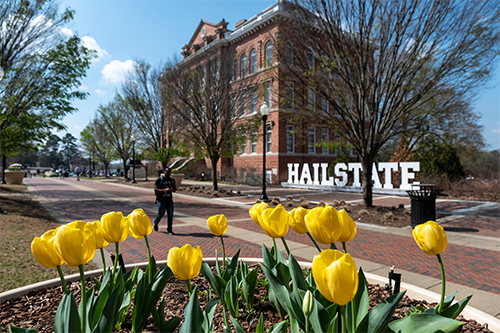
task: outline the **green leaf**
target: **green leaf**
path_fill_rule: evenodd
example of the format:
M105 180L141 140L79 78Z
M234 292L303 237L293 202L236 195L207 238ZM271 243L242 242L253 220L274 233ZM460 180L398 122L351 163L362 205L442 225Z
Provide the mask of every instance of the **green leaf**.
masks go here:
M258 273L257 269L253 269L253 270L247 273L243 280L241 284L241 296L246 306L246 311L252 310L255 297L255 290L257 281Z
M291 279L290 271L288 265L278 262L273 271L275 271L278 278L287 289L289 289L290 283L290 277Z
M37 333L38 331L34 329L31 329L21 328L14 326L10 326L9 324L9 329L8 327L10 333ZM1 333L1 329L0 328L0 333Z
M56 333L77 332L81 332L80 316L78 310L74 296L68 290L63 297L60 303L56 312L54 326L54 332Z
M223 277L222 275L223 280L227 282L232 278L236 271L238 263L239 253L240 255L240 250L237 252L230 261L227 268L224 272Z
M236 333L245 333L244 329L243 328L239 322L231 315L230 314L230 319L233 324L233 325L235 329Z
M335 333L339 332L339 323L340 321L338 312L328 324L326 332L329 333Z
M203 312L204 319L203 326L203 331L206 332L212 332L213 330L213 318L215 313L216 307L220 300L220 298L214 298L207 304L204 311Z
M262 312L260 315L258 324L256 329L256 333L265 333L264 326L264 320Z
M448 296L447 296L444 298L442 310L446 309L451 305L455 298L457 294L457 291L455 291L455 292Z
M147 276L149 281L147 282L151 282L156 274L157 272L156 260L155 260L154 256L151 256L149 259L148 266L147 264L146 271L146 276Z
M180 328L179 333L183 333L202 332L203 325L203 321L204 317L199 303L198 296L196 291L198 287L195 287L192 292L190 300L188 304L184 310L185 319L183 323Z
M238 317L239 305L238 294L239 296L239 286L235 277L233 277L228 283L226 286L224 294L224 300L227 307L231 315L235 317Z
M369 333L384 332L388 324L391 319L393 314L401 299L404 295L405 291L395 294L391 296L380 303L374 308L366 314L362 320L356 328L355 332L367 332Z
M430 333L439 332L443 333L454 332L461 332L464 323L462 322L447 318L437 315L425 313L412 313L407 317L391 322L388 326L388 332L409 332Z
M471 299L472 295L469 295L469 296L456 303L450 307L446 308L445 310L441 312L441 316L449 318L454 319L461 313Z
M262 254L265 267L266 266L270 268L271 269L276 265L276 261L274 258L274 256L263 243L262 245Z
M285 320L273 325L270 329L268 333L287 333L288 325L288 321Z
M174 332L175 330L182 320L178 317L174 317L172 318L167 322L165 322L165 317L164 306L165 304L164 299L162 296L158 309L153 311L153 317L157 326L158 327L160 332L169 333Z
M116 287L111 294L107 300L102 312L97 312L101 315L99 318L97 326L93 332L111 332L117 321L119 304L121 303L121 298L124 296L118 292L120 292L120 288Z
M299 289L305 291L307 291L307 287L306 283L302 269L296 260L293 255L290 255L289 260L289 269L290 275L292 279L293 285L293 290L294 294L297 294Z
M205 262L202 262L201 272L203 275L207 280L217 296L221 297L223 294L226 285L226 281L225 281L220 277L214 274L213 273L209 265Z
M353 300L346 305L346 316L347 328L349 332L354 332L356 328L366 315L369 309L369 294L367 282L364 274L361 267L358 272L358 276L359 280L357 292Z

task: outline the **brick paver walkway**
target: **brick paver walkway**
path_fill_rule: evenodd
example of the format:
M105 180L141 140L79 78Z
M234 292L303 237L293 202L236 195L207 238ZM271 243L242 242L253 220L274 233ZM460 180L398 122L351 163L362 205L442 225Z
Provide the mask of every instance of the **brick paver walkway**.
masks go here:
M188 243L202 248L205 257L214 257L216 249L221 256L220 238L212 235L204 222L210 216L217 214L225 214L230 224L230 228L238 237L228 235L224 237L227 255L234 255L239 248L243 257L261 257L261 244L251 240L244 235L261 235L264 241L267 236L251 219L248 214L249 205L255 201L245 197L241 197L227 200L215 199L204 199L179 195L175 195L174 237L166 235L166 217L160 225L160 232L154 232L148 237L152 251L157 260L166 260L168 249L174 246L181 246ZM102 214L112 211L121 211L126 215L136 208L143 208L153 221L156 214L156 207L152 190L85 180L78 182L72 178L64 180L33 178L25 180L40 200L46 204L62 223L78 220L92 221L99 219ZM396 265L398 269L440 279L439 266L435 257L425 255L415 243L411 235L411 228L404 228L395 233L383 229L359 227L357 237L346 245L353 257L388 266ZM450 243L446 251L442 254L448 281L479 290L500 295L500 247L495 250L454 244ZM500 239L500 209L497 205L489 206L477 213L475 207L484 208L484 203L457 201L437 201L437 211L455 213L450 220L443 224L448 233L479 236L489 240ZM297 190L274 189L270 193L283 197L289 194L296 198L302 196L311 201L359 200L359 195L348 193L301 193ZM130 237L120 245L120 251L127 263L147 261L147 253L144 241ZM374 196L375 204L397 205L401 203L409 206L409 199L404 197L382 196ZM298 235L291 229L285 239L298 245L312 246L310 239L305 235ZM299 252L293 253L300 259L309 259ZM114 246L109 246L107 251L114 252Z

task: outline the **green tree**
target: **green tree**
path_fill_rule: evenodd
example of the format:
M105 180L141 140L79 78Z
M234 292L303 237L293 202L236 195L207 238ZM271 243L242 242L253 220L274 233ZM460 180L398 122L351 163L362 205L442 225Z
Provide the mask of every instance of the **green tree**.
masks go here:
M20 149L32 149L35 144L50 136L52 129L62 130L64 126L61 122L65 115L77 111L72 105L72 101L85 98L87 94L77 90L81 79L90 65L93 53L84 47L77 36L65 37L59 28L73 18L73 12L69 10L59 13L59 8L55 0L32 1L6 0L0 2L0 64L5 74L0 84L0 148L3 154L10 155Z
M302 89L312 88L316 90L316 96L325 96L332 107L330 114L321 114L304 110L307 114L343 134L358 154L363 167L363 197L366 205L372 206L372 165L385 143L401 134L407 129L406 125L417 126L426 114L421 112L422 107L445 89L450 89L454 94L469 97L488 80L496 62L499 50L500 2L493 0L471 1L397 0L393 1L361 0L346 1L340 0L295 0L284 4L289 10L283 25L293 25L293 29L280 29L280 45L293 44L293 64L282 61L290 76L301 82ZM280 55L286 56L287 48L281 46Z
M447 177L452 180L456 180L464 177L465 173L464 168L461 163L458 155L456 149L452 146L442 141L431 138L426 138L416 150L414 156L420 163L421 168L420 170L421 174L429 176Z
M70 167L73 161L80 159L81 157L77 144L77 139L70 133L66 133L66 135L62 138L60 142L61 144L61 148L60 152L62 156L64 163L66 167Z
M63 158L60 152L60 145L61 139L56 135L51 135L42 146L40 150L40 159L41 165L46 166L50 166L53 168L57 168L63 164Z

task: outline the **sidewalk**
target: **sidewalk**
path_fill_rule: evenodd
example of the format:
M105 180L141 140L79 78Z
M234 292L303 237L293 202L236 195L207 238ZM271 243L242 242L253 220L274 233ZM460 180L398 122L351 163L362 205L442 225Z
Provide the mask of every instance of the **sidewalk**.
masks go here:
M447 275L447 295L458 290L458 300L474 293L470 305L500 319L500 239L498 231L500 219L500 203L495 203L443 200L437 203L437 209L454 214L437 221L447 228L448 248L442 255ZM260 187L226 185L222 184L221 189L238 188L245 196L233 198L206 199L179 194L175 194L174 236L167 236L165 221L160 224L160 232L154 233L148 237L153 253L158 260L165 260L169 248L189 243L202 248L205 257L214 257L216 251L221 252L219 238L212 235L206 224L206 218L216 214L225 214L229 222L228 231L224 238L227 255L232 256L241 248L241 257L261 257L261 245L272 246L272 241L250 218L248 210L255 201L255 196L260 195ZM127 185L82 180L78 183L72 179L62 180L33 178L26 180L30 189L61 224L78 219L90 221L97 219L104 213L115 210L128 214L131 210L142 207L152 220L156 214L156 208L153 202L151 190ZM412 284L439 293L441 289L439 266L435 257L425 255L415 243L411 235L412 227L394 228L358 224L358 233L355 239L347 244L349 251L363 271L386 277L391 266L395 265L398 273L402 273L402 282ZM307 237L291 231L285 237L292 253L300 260L310 261L318 252ZM348 193L321 193L292 189L268 188L269 197L303 196L307 194L310 201L317 197L327 202L334 197L341 196L352 201L360 200L359 196ZM147 257L144 242L130 237L119 246L127 263L146 261ZM374 196L375 205L399 200L409 206L409 198L388 196ZM200 186L211 186L206 181ZM107 250L115 251L111 245Z

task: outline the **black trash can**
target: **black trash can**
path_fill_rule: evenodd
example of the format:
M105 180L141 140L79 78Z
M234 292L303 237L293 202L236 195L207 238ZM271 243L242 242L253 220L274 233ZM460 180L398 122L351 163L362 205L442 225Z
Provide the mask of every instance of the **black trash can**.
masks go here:
M419 184L417 185L412 185L412 188L417 186L420 188L417 190L411 190L407 192L411 200L411 225L413 229L417 224L422 224L430 220L435 221L436 217L436 198L438 191L434 189L435 185L429 184Z

